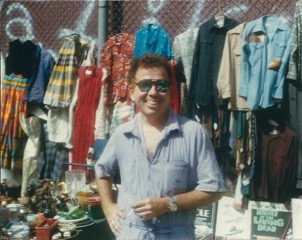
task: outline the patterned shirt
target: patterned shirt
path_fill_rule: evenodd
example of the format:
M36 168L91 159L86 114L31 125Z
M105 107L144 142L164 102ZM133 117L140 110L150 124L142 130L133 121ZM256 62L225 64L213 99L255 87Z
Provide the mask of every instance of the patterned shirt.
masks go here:
M302 34L301 30L302 26L302 2L301 0L296 3L296 7L293 25L292 40L289 67L287 78L291 79L290 84L288 84L289 92L288 100L290 98L289 111L289 126L295 131L298 136L302 135L301 121L302 121L301 101L302 97L301 84L301 70L302 56L301 52L302 42ZM302 188L302 152L299 148L298 155L297 177L297 181L296 188ZM298 139L298 146L302 146L302 141L300 136Z
M108 76L105 79L101 90L103 95L102 100L105 106L102 112L102 118L106 121L101 125L105 127L103 134L110 136L114 132L116 127L123 122L126 122L133 118L134 111L134 107L129 97L127 76L130 66L131 61L133 57L134 37L133 35L125 33L120 33L110 38L103 46L101 50L100 63L101 67L106 70ZM101 135L100 131L97 135Z
M183 68L183 72L185 76L187 87L189 87L190 83L192 64L193 57L194 53L194 49L196 38L197 38L198 28L189 28L189 29L175 37L172 47L173 51L173 59L177 73L179 68ZM178 73L177 76L179 76Z
M134 36L130 34L120 33L112 37L102 46L100 58L100 66L106 69L108 76L104 84L105 89L104 90L104 104L110 104L114 103L118 100L127 98L127 85L128 87L127 78L127 74L130 67L130 63L132 59L133 52Z
M294 80L301 80L301 70L302 56L301 52L302 42L302 34L301 30L302 18L302 2L301 0L296 3L296 5L294 17L293 26L291 47L290 58L289 62L287 78Z

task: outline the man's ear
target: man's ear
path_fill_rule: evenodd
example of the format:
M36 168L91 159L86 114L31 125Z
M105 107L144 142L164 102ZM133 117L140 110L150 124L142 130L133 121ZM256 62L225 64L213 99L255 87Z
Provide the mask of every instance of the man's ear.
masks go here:
M129 95L131 100L134 101L133 93L134 91L134 86L130 85L129 84L128 89Z

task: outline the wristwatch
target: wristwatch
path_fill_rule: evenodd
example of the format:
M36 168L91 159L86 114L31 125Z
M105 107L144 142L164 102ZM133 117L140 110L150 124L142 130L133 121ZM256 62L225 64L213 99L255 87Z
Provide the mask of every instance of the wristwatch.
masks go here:
M171 212L173 212L177 211L177 208L178 210L177 204L174 198L173 197L169 197L169 204L170 204L169 208Z

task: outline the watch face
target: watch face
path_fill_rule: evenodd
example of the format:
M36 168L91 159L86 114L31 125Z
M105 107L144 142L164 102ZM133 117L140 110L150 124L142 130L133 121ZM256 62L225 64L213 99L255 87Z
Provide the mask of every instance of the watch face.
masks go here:
M170 211L175 212L173 211L177 211L177 206L174 202L174 204L171 204L170 207Z
M169 200L170 202L170 211L172 212L177 211L177 205L175 200L172 196Z

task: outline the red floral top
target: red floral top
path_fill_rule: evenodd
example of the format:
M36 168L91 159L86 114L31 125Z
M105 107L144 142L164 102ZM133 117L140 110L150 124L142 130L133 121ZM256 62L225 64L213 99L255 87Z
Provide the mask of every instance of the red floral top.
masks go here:
M119 33L112 37L102 46L100 60L100 66L106 69L108 73L108 77L105 82L104 88L104 104L112 104L119 100L127 99L128 95L127 86L127 75L133 55L134 35L129 34L125 33Z

